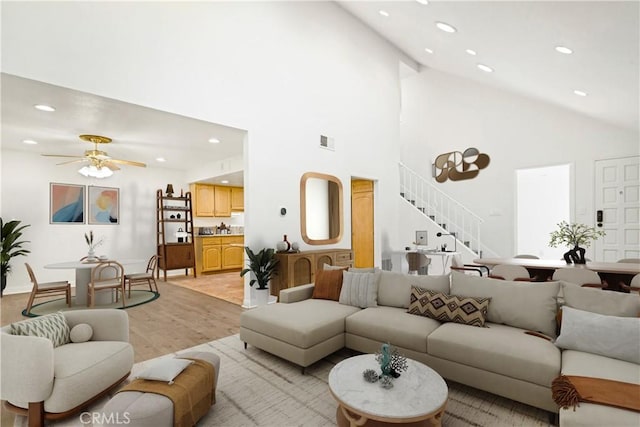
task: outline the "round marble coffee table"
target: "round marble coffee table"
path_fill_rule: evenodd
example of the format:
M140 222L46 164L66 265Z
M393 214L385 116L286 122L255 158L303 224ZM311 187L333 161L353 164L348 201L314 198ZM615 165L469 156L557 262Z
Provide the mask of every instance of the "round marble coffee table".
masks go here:
M443 378L430 368L421 363L407 359L408 369L393 381L394 387L385 390L379 383L369 383L363 377L363 371L369 368L379 372L380 368L373 354L366 354L346 359L339 363L330 371L328 380L330 392L339 404L336 415L338 426L379 426L397 424L416 426L440 426L448 397L448 388Z

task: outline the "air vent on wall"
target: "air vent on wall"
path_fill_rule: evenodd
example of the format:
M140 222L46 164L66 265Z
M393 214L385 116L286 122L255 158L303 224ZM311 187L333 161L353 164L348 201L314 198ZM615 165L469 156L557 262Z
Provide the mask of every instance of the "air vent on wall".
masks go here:
M321 135L320 138L320 147L326 149L330 150L335 151L335 142L334 138L326 137L328 136Z

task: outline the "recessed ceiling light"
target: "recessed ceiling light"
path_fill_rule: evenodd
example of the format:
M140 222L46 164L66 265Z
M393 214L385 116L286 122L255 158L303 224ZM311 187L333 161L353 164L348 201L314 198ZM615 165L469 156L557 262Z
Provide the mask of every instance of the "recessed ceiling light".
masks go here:
M446 23L442 22L436 22L436 27L445 32L452 33L454 33L458 30L452 26Z
M166 159L162 157L158 157L157 159L156 157L156 161L161 162L165 162L166 160Z
M56 111L55 110L55 108L51 106L43 104L38 104L33 107L41 111L52 112Z
M474 56L478 53L477 52L471 49L466 49L466 52L470 55Z
M210 143L216 144L221 142L220 141L220 140L216 138L211 138L207 141Z
M586 97L588 94L586 92L579 90L574 90L574 94L575 94L579 96Z
M428 5L429 3L429 1L427 0L415 0L419 3L423 5Z
M37 145L38 143L37 141L29 139L24 139L26 140L21 141L25 144L33 145Z
M486 65L482 64L477 64L477 67L482 70L489 73L495 71L492 68Z
M379 14L385 17L388 17L389 15L389 13L387 11L383 10L379 10Z
M565 54L572 54L573 52L573 50L567 47L563 46L556 46L555 49L557 52Z
M425 50L424 48L425 52L430 53L428 54L433 54L434 52L433 50L429 48L425 48Z
M226 184L230 183L229 182L228 180L221 180L221 183Z

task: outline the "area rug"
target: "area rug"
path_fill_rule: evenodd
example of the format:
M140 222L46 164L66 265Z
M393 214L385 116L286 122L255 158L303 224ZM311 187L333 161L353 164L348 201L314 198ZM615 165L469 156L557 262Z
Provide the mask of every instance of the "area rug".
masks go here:
M209 351L217 353L222 360L215 404L211 411L198 423L198 427L220 426L231 427L258 426L280 427L293 426L336 426L336 402L329 393L327 381L329 372L336 363L351 355L348 350L339 351L307 368L304 376L298 366L251 346L245 350L238 336L234 335L185 350ZM443 423L444 427L488 426L549 426L547 412L449 381L449 398ZM80 416L50 424L57 427L93 426L85 421L91 418L84 414L83 424L79 424ZM99 414L108 397L89 408L87 412ZM134 365L130 379L148 365L149 360ZM26 426L26 419L17 416L15 426ZM161 357L174 357L174 353Z
M67 306L65 298L56 299L33 305L29 314L26 313L26 308L22 312L22 316L35 317L60 311L87 309L87 305L79 305L75 303L75 295L72 299L72 307ZM148 303L160 297L160 293L144 290L131 290L131 297L125 298L125 309ZM101 304L95 308L116 308L123 309L121 301L120 301L116 303L106 304Z

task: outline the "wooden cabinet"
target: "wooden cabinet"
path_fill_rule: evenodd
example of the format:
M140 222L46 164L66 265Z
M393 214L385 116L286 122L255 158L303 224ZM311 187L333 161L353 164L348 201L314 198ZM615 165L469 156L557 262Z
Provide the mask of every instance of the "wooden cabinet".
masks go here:
M157 204L156 215L156 238L158 261L158 278L162 269L165 282L167 270L184 269L187 276L190 268L196 277L193 231L191 192L187 192L184 196L176 197L163 195L163 191L159 189L156 193ZM181 231L181 236L175 236L174 231Z
M244 211L244 189L241 187L231 187L231 211Z
M220 235L211 237L200 237L196 238L196 269L198 273L209 273L227 270L241 269L244 264L244 237L235 235L231 236Z
M353 252L349 249L332 249L330 250L324 250L306 251L295 253L277 253L276 257L279 261L278 267L276 272L272 278L270 287L272 295L278 296L280 290L314 282L315 278L316 272L322 269L323 264L349 267L353 266Z
M226 187L214 186L214 217L231 217L231 187Z
M159 268L163 270L168 270L186 268L192 267L194 263L194 253L192 243L170 243L164 245L164 256L159 258ZM162 253L162 245L160 245L157 252Z
M196 183L191 185L191 191L195 196L195 206L194 211L196 217L230 217L232 211L244 211L244 189L241 187L234 187L216 186L209 184L200 184Z

